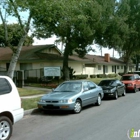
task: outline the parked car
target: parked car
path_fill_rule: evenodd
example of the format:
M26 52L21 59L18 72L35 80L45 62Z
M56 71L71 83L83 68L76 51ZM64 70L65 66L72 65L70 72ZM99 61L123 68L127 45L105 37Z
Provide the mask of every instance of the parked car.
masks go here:
M114 99L118 99L118 96L125 96L126 95L125 90L125 86L121 81L114 79L106 79L108 80L103 80L99 82L101 83L97 84L102 87L104 93L104 97L113 97Z
M134 71L134 74L138 74L140 77L140 71Z
M125 74L121 77L121 81L125 84L126 91L134 91L135 94L139 88L140 90L140 78L138 74Z
M102 88L90 81L86 80L75 80L71 81L66 81L61 84L55 89L51 92L43 96L38 103L38 108L42 110L73 110L75 114L76 113L80 113L82 109L82 107L86 106L90 104L97 104L99 107L101 104L101 99L103 98L104 94Z
M18 121L23 118L24 112L23 108L21 108L21 100L17 89L15 85L11 79L12 78L10 78L6 76L0 76L0 140L9 140L11 136L13 129L13 124L17 122Z

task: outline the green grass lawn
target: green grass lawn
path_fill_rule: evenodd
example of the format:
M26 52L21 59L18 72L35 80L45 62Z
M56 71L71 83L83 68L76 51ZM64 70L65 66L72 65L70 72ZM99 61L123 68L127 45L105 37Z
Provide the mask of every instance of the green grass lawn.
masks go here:
M36 97L38 98L33 98L29 99L31 98L27 99L22 99L22 108L24 108L24 110L29 110L30 109L37 108L37 103L40 99L42 97Z
M28 96L40 94L44 94L46 92L42 90L40 90L28 89L22 88L18 88L18 89L20 96Z

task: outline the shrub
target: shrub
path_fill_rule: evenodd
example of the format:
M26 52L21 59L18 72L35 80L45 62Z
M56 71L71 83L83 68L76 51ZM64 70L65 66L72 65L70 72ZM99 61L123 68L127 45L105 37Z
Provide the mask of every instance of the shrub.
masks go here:
M117 77L117 74L108 74L107 77L110 78Z
M90 75L90 78L96 78L98 76L96 75Z
M84 75L75 75L76 79L87 79L88 77L88 75L86 74L82 74Z
M105 74L97 74L97 78L106 78L108 76Z

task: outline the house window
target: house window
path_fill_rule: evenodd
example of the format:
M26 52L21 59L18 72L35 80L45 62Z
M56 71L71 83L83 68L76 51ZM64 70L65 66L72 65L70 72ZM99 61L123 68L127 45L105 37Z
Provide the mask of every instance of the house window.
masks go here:
M101 66L99 64L98 66L98 70L101 70Z
M112 66L112 72L115 72L115 66Z
M133 69L133 67L131 66L129 66L129 71L132 71Z
M108 73L108 66L105 66L105 73Z
M119 66L117 66L117 69L119 69Z
M121 66L121 69L123 69L123 66Z
M32 64L30 63L20 63L20 70L28 70L32 69Z

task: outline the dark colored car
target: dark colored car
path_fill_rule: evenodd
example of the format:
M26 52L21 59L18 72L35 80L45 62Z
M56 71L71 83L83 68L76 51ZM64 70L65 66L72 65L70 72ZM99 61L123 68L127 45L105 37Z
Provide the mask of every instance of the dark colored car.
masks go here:
M71 81L66 81L61 84L55 89L51 92L43 96L38 103L38 108L41 110L72 110L76 113L80 113L82 109L82 107L86 106L90 104L95 104L100 105L101 103L101 99L103 98L104 94L102 88L94 83L90 81L86 80L75 80Z
M97 84L102 87L104 93L104 97L114 97L112 98L117 99L119 95L120 96L125 96L126 95L125 90L125 86L121 81L114 79L106 79L108 80L103 80L99 82L101 83Z
M121 81L125 84L126 91L134 91L135 94L140 88L140 76L137 74L125 74L121 77Z

